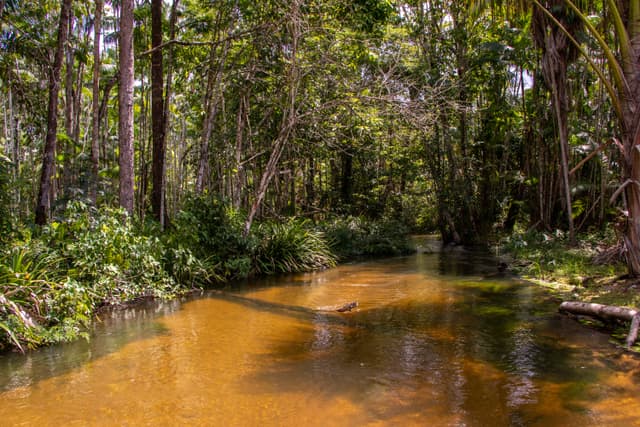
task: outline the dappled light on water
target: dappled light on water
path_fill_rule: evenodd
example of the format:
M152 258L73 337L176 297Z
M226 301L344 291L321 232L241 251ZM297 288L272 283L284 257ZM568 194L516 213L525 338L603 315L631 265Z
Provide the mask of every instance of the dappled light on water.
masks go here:
M53 347L24 356L8 355L0 357L0 424L5 425L329 425L640 425L640 361L609 343L608 337L555 314L556 303L532 286L493 274L491 259L476 256L471 261L462 254L423 254L410 257L341 266L329 271L276 278L239 285L227 291L212 291L199 298L145 306L133 311L117 312L98 326L92 341ZM354 300L360 304L352 312L338 313L335 309Z

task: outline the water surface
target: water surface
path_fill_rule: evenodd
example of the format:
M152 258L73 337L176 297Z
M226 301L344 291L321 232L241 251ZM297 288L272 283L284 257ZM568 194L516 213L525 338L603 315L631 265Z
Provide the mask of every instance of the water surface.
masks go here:
M428 254L341 266L332 270L261 280L183 300L153 304L112 314L97 325L91 341L57 346L21 355L0 355L0 425L274 425L283 426L404 425L481 426L521 425L560 426L640 425L640 361L609 342L609 337L556 314L557 302L534 286L496 274L495 262L482 254L467 252ZM332 310L349 301L359 301L358 310L340 314Z

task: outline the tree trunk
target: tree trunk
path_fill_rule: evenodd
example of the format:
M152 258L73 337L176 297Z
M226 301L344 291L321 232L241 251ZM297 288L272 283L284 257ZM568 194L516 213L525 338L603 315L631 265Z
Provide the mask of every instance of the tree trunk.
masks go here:
M162 43L162 0L152 0L152 48L156 48L151 55L151 92L153 153L152 162L152 186L151 203L154 216L160 223L162 229L164 228L165 206L164 207L165 191L165 125L163 92L164 88L163 77L163 55L162 50L158 48Z
M340 185L341 200L342 204L347 207L350 207L352 203L353 187L353 156L349 153L347 151L343 151L341 155L342 159L342 163L341 186Z
M100 120L100 102L99 98L100 92L100 81L101 61L100 44L101 38L102 18L103 0L95 0L94 38L93 57L94 62L93 67L92 108L91 156L91 174L89 186L89 196L94 206L97 202L97 195L99 168L99 160L100 154L99 150Z
M548 61L558 63L548 65L548 74L550 75L553 107L555 112L560 148L560 161L564 194L565 198L565 206L569 230L569 240L571 244L575 244L575 234L572 207L571 189L569 171L569 153L568 130L568 103L566 89L567 82L566 75L566 64L560 63L558 59L547 58Z
M164 184L163 199L163 218L161 222L164 227L167 224L169 216L169 210L167 207L167 167L166 150L169 131L169 124L171 120L169 105L171 104L173 83L173 62L174 54L173 45L169 45L167 53L166 70L166 76L163 107L163 120L164 128L163 132L165 148ZM174 0L171 9L169 21L169 40L174 40L175 38L178 13L179 0Z
M132 217L134 213L134 116L133 112L134 96L134 62L133 39L134 11L134 0L122 0L121 6L120 27L119 87L119 172L120 176L119 187L119 194L120 206L126 210Z
M65 103L64 107L65 123L65 133L64 146L58 146L58 150L63 153L62 182L62 189L61 193L64 197L68 197L68 191L70 186L72 170L71 161L73 154L75 141L72 140L72 136L75 125L74 120L75 116L74 111L74 66L75 62L73 48L68 42L65 51ZM67 40L73 39L74 27L75 16L71 12L69 18Z
M235 170L232 181L232 194L233 206L237 209L241 207L243 197L244 171L244 166L242 160L244 140L244 132L246 121L248 114L248 101L249 103L248 89L242 89L236 119L236 132L235 157Z
M64 54L64 48L68 31L68 25L72 4L72 0L63 0L61 6L57 45L53 64L49 74L49 95L47 119L47 129L39 191L35 212L35 222L39 225L43 225L47 223L50 217L50 210L52 201L50 197L51 191L51 183L55 167L55 156L57 141L58 113L58 93L60 89L61 71Z
M621 67L623 71L625 80L625 86L618 89L623 112L622 137L624 152L623 161L625 173L624 179L626 184L625 192L627 215L626 231L624 237L626 252L628 271L631 276L640 277L640 0L630 0L626 26L629 42L629 54L630 60L622 62Z

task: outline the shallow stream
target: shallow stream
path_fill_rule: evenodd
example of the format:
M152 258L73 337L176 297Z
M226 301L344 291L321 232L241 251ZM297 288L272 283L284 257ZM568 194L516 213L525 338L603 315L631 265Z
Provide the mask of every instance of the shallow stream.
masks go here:
M177 301L155 303L116 312L98 322L90 342L81 341L19 355L0 355L0 425L187 425L318 426L379 425L484 426L623 426L640 425L640 359L611 344L609 337L556 313L558 302L539 288L499 274L494 260L484 254L463 251L435 253L345 265L327 271L259 280ZM353 312L337 313L334 309L353 300L360 304Z

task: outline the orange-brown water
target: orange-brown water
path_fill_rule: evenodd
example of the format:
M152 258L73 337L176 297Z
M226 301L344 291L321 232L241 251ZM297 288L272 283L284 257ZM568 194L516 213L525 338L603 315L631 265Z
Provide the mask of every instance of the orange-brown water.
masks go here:
M157 304L118 312L97 325L91 342L78 342L20 355L0 356L0 425L92 425L337 426L354 425L505 426L516 425L563 426L640 425L640 360L609 343L609 338L554 313L558 304L537 288L506 278L488 277L495 268L492 262L465 254L429 254L342 266L328 271L277 278L240 285L225 291L205 293L202 297ZM336 313L333 308L355 300L360 306L352 313Z

